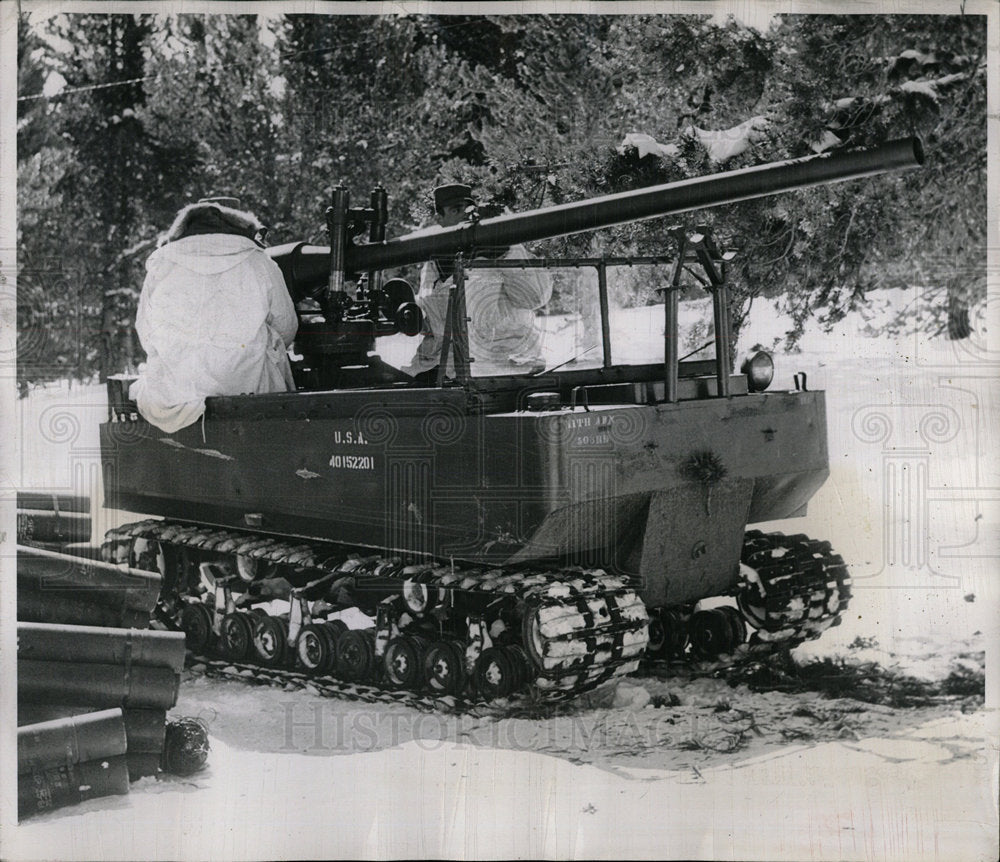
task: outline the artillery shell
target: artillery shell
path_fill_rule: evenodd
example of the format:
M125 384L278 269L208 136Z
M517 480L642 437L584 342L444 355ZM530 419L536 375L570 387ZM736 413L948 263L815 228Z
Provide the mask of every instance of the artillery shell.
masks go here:
M18 774L76 764L81 762L125 754L127 745L126 729L121 709L114 708L72 717L67 717L23 726L18 729Z
M126 757L122 755L86 761L72 765L37 771L19 776L18 787L18 816L22 817L104 796L128 794L129 788L128 770Z
M63 625L29 622L18 622L18 658L23 659L51 661L86 662L101 664L122 664L129 662L134 665L165 667L178 674L183 669L185 652L185 638L183 632L172 632L91 626Z
M154 709L170 709L176 701L179 685L179 676L168 668L75 662L42 661L18 659L18 699L25 702L56 703L102 707L123 706Z

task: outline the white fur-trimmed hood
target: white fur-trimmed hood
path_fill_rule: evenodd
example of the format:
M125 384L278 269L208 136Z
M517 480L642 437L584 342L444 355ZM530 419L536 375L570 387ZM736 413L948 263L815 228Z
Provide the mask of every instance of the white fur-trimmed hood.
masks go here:
M170 227L161 241L168 243L181 239L187 234L193 222L206 217L219 225L218 233L246 236L252 240L255 233L264 226L252 212L238 210L215 203L197 202L186 206L179 211Z

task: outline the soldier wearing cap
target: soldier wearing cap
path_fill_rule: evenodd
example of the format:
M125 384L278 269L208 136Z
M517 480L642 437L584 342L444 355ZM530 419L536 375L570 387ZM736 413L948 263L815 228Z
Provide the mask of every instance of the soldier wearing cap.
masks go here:
M477 375L529 373L544 367L541 351L541 335L535 319L535 311L545 305L551 297L552 285L550 275L542 269L498 269L474 268L465 272L465 295L467 315L469 319L469 352L473 361L472 372ZM417 301L424 314L424 336L410 365L403 369L420 383L431 385L436 381L447 317L448 298L454 282L451 259L429 261L422 269ZM433 193L436 220L441 227L452 227L467 219L476 202L469 186L457 183L438 186ZM522 244L505 249L489 250L488 256L501 259L527 259L532 257ZM453 360L449 357L448 371L453 373Z
M136 330L148 360L129 390L142 416L168 434L193 423L204 413L206 396L292 391L294 386L287 350L297 332L298 318L279 268L263 251L263 226L253 213L242 210L235 198L203 199L180 210L158 249L150 257L137 311Z

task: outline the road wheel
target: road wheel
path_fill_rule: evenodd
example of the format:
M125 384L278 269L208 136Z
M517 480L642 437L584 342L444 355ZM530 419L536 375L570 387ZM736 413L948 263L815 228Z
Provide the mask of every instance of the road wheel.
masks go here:
M287 621L268 615L257 618L253 631L253 652L260 663L266 666L276 666L281 664L286 657L288 636L288 625Z
M654 659L664 658L667 642L663 622L661 618L661 610L657 608L648 608L649 619L648 630L648 642L645 653L647 658Z
M693 615L689 623L689 630L692 652L695 657L701 659L712 659L732 649L733 634L728 615L718 609L699 611Z
M214 635L212 628L213 619L211 611L201 602L186 604L181 613L181 627L185 634L187 649L198 655L204 654L210 646Z
M385 675L390 684L405 689L417 689L421 681L423 662L426 650L426 640L415 636L404 635L393 639L387 645L383 660Z
M439 694L457 696L463 691L466 683L466 676L464 660L464 652L460 644L454 641L437 641L428 648L423 664L424 680L427 686L431 691Z
M323 626L323 630L329 641L330 645L330 651L329 662L325 670L328 673L332 675L338 675L338 642L340 635L344 632L348 631L348 627L340 618L326 622Z
M518 691L525 686L531 681L531 666L526 651L520 645L510 645L504 648L511 665L513 673L513 683L512 692Z
M689 615L680 609L675 608L671 609L661 608L659 615L664 635L664 646L663 650L665 657L670 658L683 656L689 640Z
M345 631L338 637L337 646L337 663L338 675L345 679L353 681L368 681L373 677L376 663L374 651L374 629Z
M321 673L328 667L333 646L333 642L327 633L325 625L315 623L305 626L301 631L296 646L296 654L299 665L307 672L311 674Z
M349 628L343 620L339 619L331 620L324 623L327 630L332 635L335 640L343 633L349 630Z
M741 613L737 608L730 606L723 606L717 609L726 616L730 624L732 636L732 645L730 649L734 649L744 643L747 639L748 629L745 621Z
M474 674L477 690L482 697L488 701L508 696L513 691L515 671L507 654L503 648L492 647L483 651L475 665Z
M252 638L251 618L246 614L239 612L235 612L226 615L223 619L220 628L219 646L223 654L229 659L239 661L245 660L248 656L251 648Z

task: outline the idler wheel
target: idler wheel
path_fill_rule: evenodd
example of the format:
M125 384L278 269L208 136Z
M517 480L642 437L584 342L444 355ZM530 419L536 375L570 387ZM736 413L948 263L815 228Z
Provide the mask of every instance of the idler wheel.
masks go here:
M365 681L370 679L374 674L376 663L374 648L374 628L365 630L347 630L340 635L337 642L337 665L338 675L345 679L353 681Z
M723 653L732 649L733 634L728 615L717 609L698 611L692 617L689 623L689 633L691 641L692 652L695 657L702 659L714 658Z
M464 651L461 645L454 641L439 641L432 644L428 649L424 659L424 677L428 688L433 692L445 695L459 695L465 687L466 679Z
M281 664L286 656L288 637L288 622L270 615L263 615L255 621L253 632L253 651L260 662L267 666L275 666Z
M181 613L181 629L185 632L186 645L188 649L197 654L202 654L209 648L213 636L211 611L202 602L186 604Z
M251 616L241 612L235 612L226 615L221 622L219 642L221 650L226 657L232 660L243 660L247 658L250 651L252 640L252 631Z
M516 672L506 649L493 647L483 651L476 663L474 673L477 690L484 699L488 701L508 696L514 689Z
M324 671L329 667L334 647L334 642L327 632L325 624L319 623L315 623L302 627L296 646L296 653L299 665L309 673L319 673Z
M427 644L426 640L417 636L402 635L389 641L383 657L384 670L386 678L391 685L408 689L415 689L419 687Z

